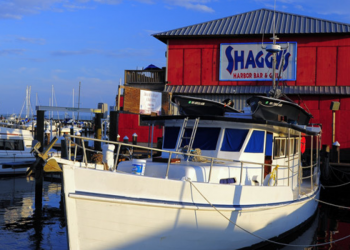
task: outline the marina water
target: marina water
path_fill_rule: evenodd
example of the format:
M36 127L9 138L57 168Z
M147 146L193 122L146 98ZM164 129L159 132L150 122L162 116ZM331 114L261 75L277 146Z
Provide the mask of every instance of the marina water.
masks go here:
M61 250L68 249L68 245L65 219L61 191L61 182L45 181L43 193L43 207L41 215L36 217L35 204L35 181L33 177L8 177L0 179L0 249L53 249ZM280 242L296 245L315 245L342 238L350 234L350 210L338 208L320 203L318 212L312 220L299 230L285 238ZM321 199L331 203L350 207L350 199L348 195L343 194L337 190L322 190ZM286 247L270 244L262 249L349 249L350 243L350 238L329 245L305 248L303 247Z

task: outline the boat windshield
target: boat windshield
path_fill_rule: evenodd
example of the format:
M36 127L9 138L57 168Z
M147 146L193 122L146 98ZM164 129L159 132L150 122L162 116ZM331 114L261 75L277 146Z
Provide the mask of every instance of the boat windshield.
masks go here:
M199 127L196 132L196 133L192 148L198 148L202 150L216 150L218 140L221 128L211 127ZM163 148L168 149L173 149L176 147L176 143L179 137L180 127L165 127L164 132L164 144ZM185 129L184 137L190 138L192 133L192 129ZM181 148L189 144L189 139L183 139L182 141Z

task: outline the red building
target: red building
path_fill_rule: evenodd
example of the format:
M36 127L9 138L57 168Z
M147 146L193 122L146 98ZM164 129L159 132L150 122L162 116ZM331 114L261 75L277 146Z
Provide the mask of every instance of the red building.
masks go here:
M250 75L241 74L233 75L231 80L222 76L227 73L223 67L223 45L229 45L232 49L240 44L261 44L264 37L264 43L271 42L273 31L273 10L262 9L186 27L159 33L152 36L167 44L166 86L164 90L177 94L189 95L221 101L227 98L234 100L237 108L244 109L246 98L258 94L266 94L271 88L271 79L259 79L253 77L260 58L251 56L250 64L245 62L237 62L238 56L242 56L239 50L231 62L246 69L251 67ZM303 107L313 115L312 123L321 123L323 130L322 144L332 145L332 112L329 107L333 101L340 102L340 110L336 112L336 129L335 140L339 142L342 149L350 149L350 134L347 129L350 123L350 25L341 23L276 11L276 34L281 39L277 42L283 44L289 43L296 48L294 61L295 67L291 77L279 82L279 85L287 96ZM249 61L249 54L245 60Z

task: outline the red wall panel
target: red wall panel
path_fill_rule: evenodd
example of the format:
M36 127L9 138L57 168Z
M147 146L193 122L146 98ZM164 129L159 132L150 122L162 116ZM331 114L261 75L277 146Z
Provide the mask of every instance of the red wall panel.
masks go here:
M201 59L202 63L201 78L201 85L216 85L215 81L215 77L213 75L214 73L213 62L217 60L216 59L214 53L214 49L212 48L208 49L202 49L202 54L201 52L202 57Z
M299 103L301 104L298 104L306 110L306 111L311 110L319 110L319 97L317 96L302 96Z
M345 36L326 36L315 37L313 36L298 37L292 36L282 36L280 42L296 41L298 44L297 81L289 81L287 85L312 86L333 86L337 83L339 85L345 85L350 80L347 71L349 63L350 49L350 38ZM260 38L255 37L253 38L216 38L196 39L198 38L189 39L169 40L169 46L168 69L168 79L172 84L181 85L184 83L184 78L183 71L186 71L185 82L189 85L254 85L268 85L271 83L256 81L249 82L247 81L218 81L219 58L219 51L221 43L261 42ZM177 49L180 54L173 54ZM212 64L212 69L207 65ZM186 53L186 58L182 57ZM178 68L182 66L182 71ZM208 61L211 56L212 60ZM190 56L194 53L194 57Z
M349 70L350 62L350 47L338 47L338 52L337 71L337 85L340 86L345 86L350 84L350 74Z
M135 132L138 136L137 140L144 143L148 142L149 132L149 127L147 126L139 126L139 115L135 114L120 113L119 115L118 132L119 136L120 134L120 140L122 140L126 136L129 138L129 142L133 141L132 140L132 136ZM157 138L162 136L162 127L155 126L154 129L154 133L153 142L157 143Z
M336 65L337 59L336 61L337 53L337 48L335 47L318 47L317 50L317 58L316 79L316 85L321 86L335 86L336 84L336 69L337 63Z
M320 122L322 125L323 134L322 135L322 144L332 145L332 122L333 118L332 112L330 109L330 105L332 101L339 101L339 98L320 97ZM337 120L339 120L339 116L338 115Z
M314 47L298 47L297 58L297 85L302 86L311 86L315 85L316 71L316 48Z
M201 49L187 49L185 50L184 51L184 81L183 79L184 85L200 85L201 77Z
M350 110L345 110L347 111L341 110L337 111L336 112L336 127L335 140L339 142L340 143L340 147L341 149L350 148L350 135L349 131L350 117Z
M350 97L341 97L340 100L340 110L350 110Z
M310 110L311 115L312 113L313 118L310 119L310 123L315 124L319 124L320 122L320 110Z
M182 49L169 49L168 54L168 79L169 84L174 85L183 85L183 69L184 71L183 58L184 50Z

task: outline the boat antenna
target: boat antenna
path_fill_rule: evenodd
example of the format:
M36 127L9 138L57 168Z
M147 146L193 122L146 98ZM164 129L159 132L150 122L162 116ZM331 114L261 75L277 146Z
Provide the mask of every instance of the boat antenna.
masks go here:
M269 38L273 41L272 44L271 44L264 46L262 44L262 48L266 50L268 52L272 54L272 89L269 93L269 97L270 96L277 98L281 95L280 91L277 91L278 82L276 85L276 54L282 50L281 46L276 43L277 39L278 41L279 39L276 35L276 10L275 12L276 6L276 0L275 0L274 7L272 26L273 30L273 34L271 38ZM288 44L287 47L282 49L288 49ZM279 82L279 78L278 76L278 80ZM284 66L280 67L283 68L283 67Z

